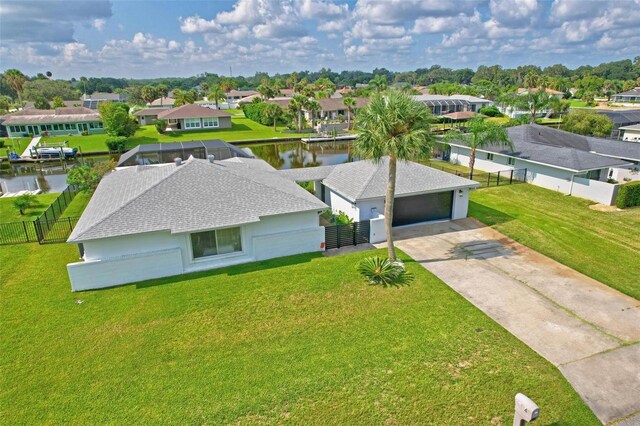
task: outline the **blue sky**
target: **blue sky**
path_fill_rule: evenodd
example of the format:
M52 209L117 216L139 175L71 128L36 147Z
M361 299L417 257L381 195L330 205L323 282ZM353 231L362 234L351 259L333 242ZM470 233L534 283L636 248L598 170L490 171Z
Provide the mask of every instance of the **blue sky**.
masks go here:
M58 1L2 0L0 4L0 69L18 68L29 74L51 71L59 78L86 76L142 77L187 76L208 72L228 75L231 66L235 75L253 75L256 71L281 72L327 68L337 71L348 69L371 70L380 66L397 72L436 65L456 68L498 64L506 68L529 64L544 66L559 63L572 67L640 56L640 0L597 1L593 0L469 0L463 1L429 0L271 0L167 1L82 0Z

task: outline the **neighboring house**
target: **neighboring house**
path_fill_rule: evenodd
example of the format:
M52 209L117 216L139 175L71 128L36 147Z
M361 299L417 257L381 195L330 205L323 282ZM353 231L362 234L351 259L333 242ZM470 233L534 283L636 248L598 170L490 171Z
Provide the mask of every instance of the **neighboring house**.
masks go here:
M153 107L151 108L144 108L133 113L138 119L139 125L143 126L146 125L150 125L154 123L158 118L158 114L171 108L167 107L162 108L158 107Z
M612 130L610 136L613 139L620 139L620 128L636 124L640 124L640 109L635 110L596 110L596 112L600 114L605 115L613 122Z
M496 146L476 150L475 169L489 172L501 172L507 177L510 170L526 171L526 181L539 186L609 205L614 204L618 185L607 183L609 178L619 181L640 179L638 172L640 161L640 144L583 136L536 124L527 124L506 129L514 146L514 151ZM444 158L455 164L469 165L470 148L461 143L449 142L450 152L445 152Z
M441 95L416 95L412 96L413 99L426 105L431 111L433 115L440 116L446 114L457 112L466 112L464 111L476 112L483 107L492 105L494 103L489 100L468 95L453 95L449 96Z
M185 161L162 165L126 167L109 173L103 178L67 242L79 245L83 261L67 264L72 290L76 291L106 287L272 258L322 250L325 232L319 223L319 215L329 207L291 180L279 175L274 169L262 160L240 158L218 161L191 158Z
M628 91L616 94L612 96L612 101L617 102L640 102L640 87L637 87Z
M97 110L100 103L104 102L125 103L127 99L127 94L115 93L95 92L89 95L83 93L82 100L82 106L86 108Z
M80 134L85 131L90 134L100 133L104 133L103 124L100 116L98 112L89 108L79 107L74 107L70 108L58 108L54 110L48 110L26 109L10 114L4 116L2 124L7 128L8 137L27 137L30 135L40 135L45 133L51 135L57 135Z
M294 89L286 88L284 89L280 89L279 91L281 95L281 96L289 98L293 97L296 93Z
M498 108L500 112L511 118L517 118L524 115L528 115L532 112L526 109L521 109L514 106L500 104ZM552 97L557 97L555 98L561 99L565 96L563 92L547 88L546 89L538 88L520 88L516 90L516 95L526 95L530 93L536 93L543 90ZM537 117L542 117L549 113L549 109L544 109L537 111Z
M346 106L344 104L344 98L330 98L326 99L316 99L320 106L320 110L316 112L316 118L322 120L335 120L341 117L346 120L348 111ZM364 98L359 97L353 98L355 101L355 106L352 107L351 112L351 118L354 119L356 111L366 106L369 102L369 98ZM311 120L311 112L304 109L304 115L307 120Z
M171 97L163 97L156 99L147 105L148 107L155 108L171 108L173 107L175 103L175 99Z
M635 125L620 127L619 129L622 133L621 139L624 141L640 142L640 124L635 124Z
M176 158L180 158L184 159L192 156L199 159L207 159L212 154L216 160L223 160L236 157L249 158L255 158L242 149L237 147L222 140L221 139L183 142L150 144L139 145L121 155L117 165L119 167L123 167L141 165L150 165L168 163L174 162Z
M252 90L235 90L235 89L226 93L226 102L229 104L236 104L241 99L250 96L255 95L259 95L258 91Z
M230 114L221 110L212 109L192 104L186 104L176 108L166 109L160 112L156 118L167 120L167 131L183 131L205 129L232 128L232 126Z
M298 182L313 181L316 196L329 205L334 212L343 212L354 221L377 219L383 216L388 176L388 156L377 163L365 160L331 166L310 167L297 169L281 170L279 174ZM416 163L399 161L397 167L397 174L393 226L401 226L431 221L460 219L467 216L469 197L469 191L480 186L477 182Z
M63 103L64 103L64 107L70 108L75 107L83 107L83 101L81 100L64 100ZM21 109L35 109L35 103L32 101L28 101L24 103L24 107ZM52 109L53 107L53 101L49 101L49 104Z

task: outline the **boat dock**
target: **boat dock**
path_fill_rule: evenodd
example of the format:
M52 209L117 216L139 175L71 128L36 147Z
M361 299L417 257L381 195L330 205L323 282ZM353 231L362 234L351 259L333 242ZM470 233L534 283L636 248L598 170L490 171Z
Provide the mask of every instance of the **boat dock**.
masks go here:
M32 138L32 139L20 157L24 158L26 157L31 158L31 153L34 148L38 145L41 139L41 136L39 136Z

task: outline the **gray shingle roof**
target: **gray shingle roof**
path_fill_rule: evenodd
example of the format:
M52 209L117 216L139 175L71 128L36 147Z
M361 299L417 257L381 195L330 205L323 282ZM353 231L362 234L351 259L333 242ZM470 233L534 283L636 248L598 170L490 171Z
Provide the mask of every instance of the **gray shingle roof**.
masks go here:
M143 166L131 167L114 171L104 177L71 235L68 242L77 242L110 237L165 230L175 233L193 232L224 227L235 226L259 221L261 217L289 213L327 209L326 205L294 182L262 167L256 167L249 161L221 161L213 163L203 160L190 158L179 165Z
M353 202L368 199L385 197L388 178L388 157L384 157L378 164L367 160L333 166L333 168L323 181L323 184ZM396 195L400 196L441 191L451 189L470 187L476 187L480 183L412 162L405 162L399 161L397 168ZM291 171L280 171L279 173L292 179L296 179L295 173ZM308 173L307 169L297 169L301 174Z
M94 110L82 107L63 107L49 110L29 109L22 110L5 116L6 118L4 122L5 125L18 124L34 124L65 123L74 122L97 121L101 120L99 113Z
M509 136L515 147L514 151L500 146L488 146L478 151L492 152L575 171L584 171L624 165L629 161L619 160L627 155L634 155L633 143L587 137L548 127L534 124L521 125L507 129ZM451 145L465 146L463 144L451 143Z
M297 182L305 182L309 181L322 180L329 176L336 166L334 165L330 165L326 166L308 167L290 169L280 170L279 173L280 175L293 180Z

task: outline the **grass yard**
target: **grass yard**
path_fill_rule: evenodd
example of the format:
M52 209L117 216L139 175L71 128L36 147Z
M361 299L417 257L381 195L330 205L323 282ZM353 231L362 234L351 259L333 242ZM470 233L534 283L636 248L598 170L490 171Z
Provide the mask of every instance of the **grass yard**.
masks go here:
M67 136L50 136L41 138L41 143L48 144L61 144L66 141L68 141L68 147L75 147L79 148L79 152L85 153L92 152L104 152L108 150L105 141L109 135L103 134L93 134L85 136L77 135Z
M60 194L58 193L49 193L45 194L35 195L37 204L26 210L24 215L20 215L18 209L13 206L14 197L0 198L0 223L11 222L32 221L39 217Z
M573 108L591 108L587 103L582 101L583 100L575 99L570 99L570 107Z
M527 184L482 189L471 194L470 215L521 243L603 283L640 300L640 281L638 277L638 261L640 257L640 207L619 212L603 212L592 210L588 206L595 203L584 199L565 196L553 191Z
M61 218L72 217L80 217L84 210L91 198L92 194L84 192L79 192L69 204L62 213Z
M164 134L159 134L154 126L143 126L137 131L135 135L128 140L127 145L130 148L140 144L166 142L174 142L209 139L221 139L229 142L246 140L303 137L308 134L286 133L281 132L287 128L279 125L275 133L272 126L265 126L255 122L243 116L232 116L232 129L205 130L181 132L175 132Z
M519 391L529 395L541 406L540 425L595 425L600 424L559 371L416 263L406 262L415 279L409 286L385 288L365 285L353 265L371 251L326 259L315 253L98 291L71 294L64 264L78 259L75 246L23 244L0 250L3 331L0 335L0 399L4 423L141 424L271 424L288 422L292 424L512 424L513 396ZM21 268L8 267L12 259L20 259Z

